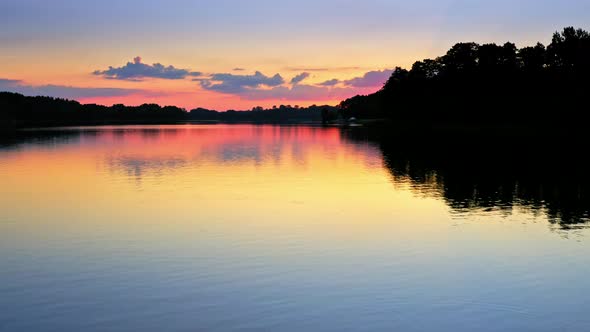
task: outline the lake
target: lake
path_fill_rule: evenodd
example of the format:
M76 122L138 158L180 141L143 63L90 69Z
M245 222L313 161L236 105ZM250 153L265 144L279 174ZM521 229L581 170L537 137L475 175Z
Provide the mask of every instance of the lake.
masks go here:
M512 139L485 145L472 141L431 140L421 144L409 137L385 138L362 128L250 125L181 125L173 126L115 126L63 128L27 131L0 142L0 331L496 331L590 331L587 303L590 290L589 177L583 153L568 155L566 149Z

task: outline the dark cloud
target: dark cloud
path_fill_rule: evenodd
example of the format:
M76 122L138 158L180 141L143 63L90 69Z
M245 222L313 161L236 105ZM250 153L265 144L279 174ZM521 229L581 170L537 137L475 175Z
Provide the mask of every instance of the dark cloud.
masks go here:
M243 68L237 67L232 70L234 71L245 71L245 69Z
M393 70L387 69L382 71L371 71L366 73L361 77L357 77L349 80L345 80L344 83L348 86L359 88L372 87L380 87L389 79L393 72Z
M124 96L146 92L144 90L136 89L108 88L77 87L57 85L28 85L19 80L0 79L0 91L5 91L18 93L29 96L47 96L71 99L98 97L103 97Z
M340 80L336 79L333 79L326 81L318 84L318 85L323 86L333 86L338 84L339 82L340 84Z
M301 84L306 78L310 77L310 72L303 72L289 81L290 87L279 73L271 77L265 75L258 71L253 75L213 74L206 78L196 78L195 81L199 81L202 88L206 90L227 94L235 95L247 100L263 100L267 99L284 100L335 100L347 98L356 94L361 90L365 90L373 88L379 88L392 74L393 70L385 70L381 71L369 71L362 76L346 80L333 79L317 84Z
M21 84L21 82L20 80L6 79L0 78L0 89L5 88L3 87L8 87Z
M263 87L276 87L286 83L279 73L271 77L265 75L258 71L253 75L238 75L223 73L210 75L211 78L200 80L201 87L207 90L231 94L240 94Z
M310 73L306 72L304 72L296 76L291 80L291 84L297 84L301 82L310 76Z
M165 66L159 63L156 63L152 65L142 63L142 59L139 56L133 59L133 62L129 62L125 65L121 67L114 67L110 66L107 70L97 70L92 73L95 75L102 76L109 79L139 81L145 78L178 79L183 79L190 76L201 76L201 72L195 72L185 69L180 69L173 66Z

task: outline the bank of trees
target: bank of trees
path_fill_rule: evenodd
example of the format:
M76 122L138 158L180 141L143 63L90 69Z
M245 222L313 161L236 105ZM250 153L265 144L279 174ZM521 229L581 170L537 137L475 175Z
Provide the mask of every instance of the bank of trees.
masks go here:
M87 125L116 124L160 124L197 121L237 122L270 123L287 123L318 122L322 120L322 114L328 110L332 114L337 114L337 108L332 106L320 106L314 105L307 107L284 105L267 109L257 107L247 111L238 111L232 110L224 112L199 108L189 111L173 106L162 106L155 104L145 104L138 106L127 106L120 104L109 106L90 104L81 104L77 101L48 97L31 97L9 92L0 92L0 129L9 129L27 127L50 126Z
M397 67L382 89L371 95L351 97L340 104L340 110L344 117L371 118L388 118L408 124L441 123L471 124L476 123L577 123L584 121L588 107L588 100L590 65L590 34L586 31L570 27L555 33L550 44L546 47L540 43L519 49L513 43L495 44L457 43L444 55L437 58L417 61L410 70Z
M127 106L119 104L108 107L94 104L81 104L76 101L42 96L30 97L15 93L5 92L0 92L0 127L7 128L12 128L38 126L85 125L120 123L168 123L182 120L186 118L186 111L180 108L171 106L162 107L156 104L144 104L140 106Z
M266 123L291 123L314 122L323 121L329 115L336 115L338 111L337 107L326 105L312 105L308 107L303 107L287 105L280 105L266 109L259 106L247 111L230 110L223 112L219 112L202 108L198 108L190 111L189 119L194 120L205 120L225 122L243 122Z

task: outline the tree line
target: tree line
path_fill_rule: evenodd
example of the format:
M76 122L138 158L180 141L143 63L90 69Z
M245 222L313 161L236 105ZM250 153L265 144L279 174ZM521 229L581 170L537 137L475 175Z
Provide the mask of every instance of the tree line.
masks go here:
M155 104L146 104L139 106L127 106L120 104L109 106L93 104L82 104L76 101L58 98L39 96L32 97L10 92L0 92L0 128L11 128L45 126L88 125L128 123L166 123L184 120L188 112L180 108L172 106L161 107Z
M230 110L222 112L200 108L189 111L189 118L196 121L244 122L286 123L318 122L321 121L326 117L326 114L337 114L338 108L334 106L324 105L312 105L308 107L303 107L287 105L281 105L266 109L259 106L247 111Z
M155 104L145 104L138 106L127 106L120 104L109 106L93 104L82 104L76 101L58 98L37 96L31 97L9 92L0 92L0 129L30 127L80 125L122 124L147 124L178 123L195 121L288 123L297 123L309 121L321 121L323 112L336 113L336 108L332 106L320 106L314 105L307 107L284 105L267 109L256 107L248 111L240 111L232 110L224 112L199 108L190 111L174 106L162 106Z
M585 114L588 109L588 93L590 86L590 34L585 30L569 27L554 34L551 43L547 46L540 43L519 49L512 43L498 44L457 43L444 56L415 62L410 70L398 67L380 90L370 95L359 95L342 101L339 106L342 117L381 118L416 126L427 124L548 124L552 125L585 123Z

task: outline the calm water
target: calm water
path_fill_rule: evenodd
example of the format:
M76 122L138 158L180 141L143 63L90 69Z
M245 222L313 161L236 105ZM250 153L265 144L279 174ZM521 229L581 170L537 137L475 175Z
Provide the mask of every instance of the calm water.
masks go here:
M234 125L196 126L142 126L79 128L33 132L0 144L0 331L542 331L589 331L590 323L587 307L590 290L590 232L588 225L587 175L578 163L554 155L513 153L503 158L512 145L468 149L459 145L446 150L432 146L408 149L403 142L377 140L360 129Z

